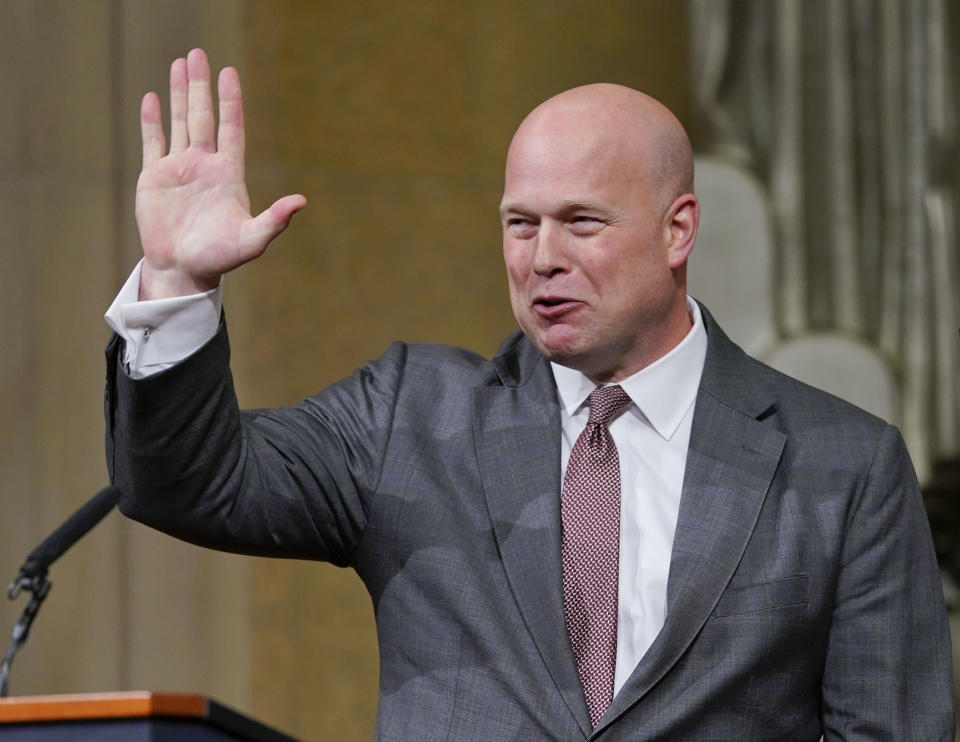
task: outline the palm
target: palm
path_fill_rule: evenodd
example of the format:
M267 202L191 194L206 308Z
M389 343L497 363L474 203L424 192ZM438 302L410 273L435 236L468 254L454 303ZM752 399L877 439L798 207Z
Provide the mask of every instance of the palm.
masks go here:
M145 259L141 273L141 298L158 298L205 290L218 284L221 275L260 255L272 239L284 229L292 215L306 203L300 195L284 196L255 218L251 216L249 198L244 180L244 131L241 91L236 71L228 67L221 72L218 85L220 123L215 137L209 64L203 50L195 49L171 65L170 98L171 130L169 152L163 132L159 100L153 92L146 95L142 104L143 168L137 185L136 214Z
M157 269L177 267L199 276L212 277L228 272L250 258L248 245L241 245L242 226L250 219L249 199L241 173L219 154L193 150L189 150L159 159L143 170L138 181L136 203L136 216L145 255Z

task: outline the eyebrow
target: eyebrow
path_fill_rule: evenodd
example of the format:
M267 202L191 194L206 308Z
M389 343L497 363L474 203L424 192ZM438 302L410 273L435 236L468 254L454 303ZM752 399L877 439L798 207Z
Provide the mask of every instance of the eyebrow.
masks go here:
M591 211L606 215L610 215L615 212L608 207L603 206L597 203L586 201L566 201L561 203L560 207L551 213L566 215L579 211ZM501 205L499 209L499 213L501 217L509 213L515 213L527 215L531 215L536 212L523 206L522 204L513 202L508 202Z

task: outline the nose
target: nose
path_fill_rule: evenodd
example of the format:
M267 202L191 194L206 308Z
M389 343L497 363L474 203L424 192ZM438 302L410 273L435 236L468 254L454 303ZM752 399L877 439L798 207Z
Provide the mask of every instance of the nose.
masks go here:
M543 220L537 233L534 257L532 266L535 273L544 277L549 277L565 271L569 268L566 251L565 238L562 228L548 220Z

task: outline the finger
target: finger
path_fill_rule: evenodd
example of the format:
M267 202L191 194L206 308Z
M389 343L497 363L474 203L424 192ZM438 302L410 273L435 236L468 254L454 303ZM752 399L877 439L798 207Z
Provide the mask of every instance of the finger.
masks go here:
M217 146L218 151L239 166L241 172L243 171L244 155L244 130L242 94L238 73L234 68L228 67L221 71L218 79L219 123Z
M209 64L205 53L200 49L192 49L187 56L188 91L187 96L187 130L190 146L207 151L213 151L215 146L214 133L214 121Z
M170 73L170 104L171 132L170 153L172 154L184 151L189 143L187 128L187 61L183 58L178 58L172 63Z
M250 260L262 253L269 243L283 231L288 226L293 215L306 205L306 198L298 193L280 198L268 208L245 224L241 236L241 247L246 254L244 260Z
M153 92L149 92L144 97L141 104L141 112L140 116L142 141L142 165L144 169L151 163L163 156L165 148L165 139L162 126L160 105L158 96Z

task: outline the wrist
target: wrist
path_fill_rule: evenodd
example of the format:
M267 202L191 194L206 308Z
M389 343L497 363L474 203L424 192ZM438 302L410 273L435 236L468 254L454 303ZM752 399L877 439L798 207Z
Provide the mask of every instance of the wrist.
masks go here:
M218 286L221 278L219 275L207 277L192 275L174 268L164 269L158 269L150 265L149 261L144 260L141 270L139 288L139 301L178 297L206 292Z

